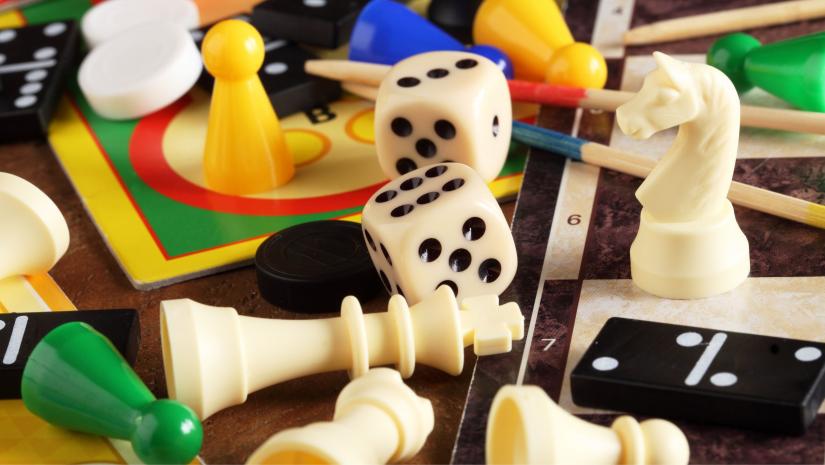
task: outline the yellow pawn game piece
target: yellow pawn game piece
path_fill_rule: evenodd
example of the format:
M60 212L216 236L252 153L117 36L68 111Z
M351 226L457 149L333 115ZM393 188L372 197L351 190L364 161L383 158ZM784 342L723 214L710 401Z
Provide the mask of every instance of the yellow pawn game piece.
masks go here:
M285 184L295 175L294 162L281 131L277 116L257 74L264 60L264 46L261 36L254 27L240 20L225 20L210 29L203 42L202 51L205 66L215 79L210 108L204 158L204 169L206 182L209 188L225 194L240 195L260 193Z
M594 88L602 88L606 82L607 72L606 63L600 53L588 44L575 42L556 2L552 0L484 0L474 18L473 35L474 43L494 46L505 52L512 61L516 78L531 81L546 81L552 84Z
M586 88L603 88L607 79L607 69L605 60L597 50L588 44L578 42L574 42L555 51L552 56L546 70L545 81L552 84Z

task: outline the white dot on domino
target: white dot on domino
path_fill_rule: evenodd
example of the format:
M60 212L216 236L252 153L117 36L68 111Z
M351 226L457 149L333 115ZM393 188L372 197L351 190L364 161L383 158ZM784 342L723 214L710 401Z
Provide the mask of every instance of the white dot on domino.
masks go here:
M795 353L795 358L800 361L805 362L809 362L814 361L818 359L822 356L822 352L817 348L808 346L798 349Z
M711 364L718 354L727 339L727 334L718 332L713 335L696 363L684 381L687 386L696 386L704 377ZM701 335L694 332L681 333L677 338L677 344L687 347L684 343L695 343L694 346L701 342ZM683 344L678 341L681 337Z
M0 65L2 65L6 60L6 56L2 54L0 54Z
M57 54L57 50L53 47L44 47L35 51L34 55L33 55L36 60L46 60L52 58Z
M65 23L52 23L45 27L43 31L46 36L52 37L57 36L61 34L66 31L67 27Z
M16 37L16 31L13 29L6 29L4 30L0 30L0 43L3 43L8 42L12 40Z
M702 342L702 336L695 332L686 332L679 335L676 340L677 344L683 347L694 347Z
M266 65L264 69L265 73L271 75L276 75L281 74L287 71L289 67L285 63L279 62L275 62Z
M277 49L286 45L288 43L284 40L280 39L275 40L271 40L267 38L264 38L265 45L264 48L265 52L269 52L273 50Z
M713 385L720 387L727 387L731 386L737 382L738 378L734 374L726 372L721 372L715 374L711 376L710 381Z
M20 89L20 93L24 95L28 95L35 94L42 89L42 84L38 82L31 82L23 85Z
M40 69L36 69L38 70L33 70L29 72L25 75L25 80L29 82L34 82L41 81L47 77L48 73L46 70Z
M304 5L308 7L318 8L326 6L327 2L326 0L304 0Z
M592 363L593 368L599 371L609 371L613 370L618 367L619 363L617 359L611 357L603 356L605 357L600 357L594 360Z
M20 108L27 108L33 105L37 102L37 98L32 95L24 95L16 99L14 103L15 107Z

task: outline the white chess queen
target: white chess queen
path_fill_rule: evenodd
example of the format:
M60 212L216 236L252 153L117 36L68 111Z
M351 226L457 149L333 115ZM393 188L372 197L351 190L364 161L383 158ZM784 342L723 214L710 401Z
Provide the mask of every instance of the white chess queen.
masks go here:
M715 68L706 65L681 62L657 51L654 55L658 68L647 76L641 89L635 97L617 109L617 122L622 131L634 138L645 139L662 130L679 125L676 140L635 193L642 206L639 231L630 250L631 270L634 283L644 290L660 297L683 299L703 298L732 290L747 278L750 268L748 241L737 224L732 205L726 197L732 181L738 146L740 107L737 92L728 78Z

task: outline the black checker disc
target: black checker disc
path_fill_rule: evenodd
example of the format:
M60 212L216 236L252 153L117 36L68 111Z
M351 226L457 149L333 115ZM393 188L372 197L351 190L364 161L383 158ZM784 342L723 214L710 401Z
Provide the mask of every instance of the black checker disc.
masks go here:
M382 287L381 283L370 258L360 224L343 221L317 221L294 226L273 235L261 244L255 258L259 289L263 297L271 303L285 309L309 313L335 312L339 310L342 299L348 295L353 295L362 301L373 297Z

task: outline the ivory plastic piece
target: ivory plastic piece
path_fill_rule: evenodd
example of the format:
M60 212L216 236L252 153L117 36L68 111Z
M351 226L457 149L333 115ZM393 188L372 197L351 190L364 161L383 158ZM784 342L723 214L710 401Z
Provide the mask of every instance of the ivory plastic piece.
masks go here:
M630 251L632 277L635 284L646 291L665 298L688 299L707 297L732 290L747 278L750 270L749 245L737 222L727 194L731 186L738 145L739 125L739 101L735 88L725 75L708 65L680 62L656 51L657 69L647 76L641 89L635 97L617 109L617 122L622 131L636 139L647 139L656 132L679 125L679 131L674 143L635 193L642 206L640 227Z
M570 414L560 407L539 387L509 385L500 389L493 401L488 420L486 439L486 463L491 464L516 464L533 465L576 464L599 465L617 464L632 465L687 465L689 458L689 447L686 437L676 425L662 419L650 419L640 423L628 415L616 419L610 428L589 423Z
M512 123L512 111L507 82L501 70L490 60L468 52L443 51L424 53L407 58L392 67L379 87L375 105L375 146L381 168L387 177L394 179L414 169L447 161L462 163L475 169L485 182L491 182L498 176L506 160L509 148Z
M143 116L167 106L185 94L194 84L200 75L203 67L200 55L191 37L185 28L169 22L152 22L133 27L95 48L87 55L80 67L78 80L80 88L94 110L102 116L112 119L128 119Z
M130 28L148 23L163 21L168 21L187 29L197 28L199 24L199 11L197 5L192 0L109 0L98 4L88 11L83 17L81 27L83 35L90 48L95 47L115 37Z
M348 370L353 377L362 376L372 366L394 364L404 377L412 376L417 361L457 376L463 370L464 348L472 344L477 355L490 355L511 351L511 341L523 338L523 317L516 303L500 305L495 295L464 299L460 309L450 288L443 285L427 299L412 307L398 294L391 298L386 313L363 314L358 300L350 296L343 300L340 318L308 320L279 320L238 316L236 310L228 307L209 307L187 299L165 301L161 303L162 348L169 396L192 407L201 419L230 406L243 403L249 393L280 382L322 372Z
M0 172L0 238L0 280L16 275L30 275L48 272L65 253L69 243L69 231L65 220L58 208L46 195L35 186L24 179L8 173Z
M376 368L351 382L343 389L336 403L334 420L330 422L318 422L299 428L288 429L273 436L255 451L248 460L246 464L274 464L305 463L377 465L408 460L421 450L434 425L434 415L430 401L418 396L404 384L398 371L386 368Z

